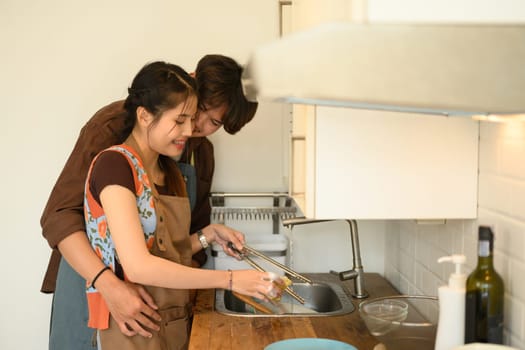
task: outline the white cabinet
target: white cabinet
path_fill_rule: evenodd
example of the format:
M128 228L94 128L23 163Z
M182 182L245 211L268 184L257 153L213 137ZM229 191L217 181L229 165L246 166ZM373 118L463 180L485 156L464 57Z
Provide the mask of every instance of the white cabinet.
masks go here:
M437 116L316 106L295 106L291 148L291 162L290 191L306 217L316 218L389 219L440 219L475 218L477 213L478 123L468 118L450 118Z
M438 219L475 218L477 213L478 123L468 118L451 118L436 116L315 106L294 105L290 153L290 192L306 217L324 219L342 218L359 219ZM370 8L364 0L294 0L281 19L284 34L304 29L327 21L342 20L362 22L367 20Z

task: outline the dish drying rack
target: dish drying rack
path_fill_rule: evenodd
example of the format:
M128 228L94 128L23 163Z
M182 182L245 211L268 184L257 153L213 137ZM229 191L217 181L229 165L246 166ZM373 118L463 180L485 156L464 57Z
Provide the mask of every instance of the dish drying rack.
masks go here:
M279 192L241 192L237 193L215 192L210 193L211 201L211 215L212 219L223 224L225 219L244 220L265 220L272 219L273 223L273 234L279 233L279 228L280 220L290 219L296 217L297 207L292 206L292 199L287 193ZM227 197L232 198L271 198L273 206L225 206Z

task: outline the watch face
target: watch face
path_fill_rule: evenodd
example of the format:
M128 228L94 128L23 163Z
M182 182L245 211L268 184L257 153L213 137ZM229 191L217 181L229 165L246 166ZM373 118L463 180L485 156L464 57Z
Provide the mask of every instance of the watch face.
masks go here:
M204 236L201 231L199 234L199 239L203 248L207 248L208 247L208 243L205 236Z

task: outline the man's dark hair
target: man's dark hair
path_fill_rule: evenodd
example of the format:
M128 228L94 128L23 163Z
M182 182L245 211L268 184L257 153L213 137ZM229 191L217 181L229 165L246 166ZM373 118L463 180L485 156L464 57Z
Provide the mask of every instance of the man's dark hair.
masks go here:
M195 73L199 99L199 108L203 110L219 107L223 105L228 106L222 121L225 131L233 135L237 132L254 117L258 106L258 102L251 102L247 100L244 94L241 81L241 77L243 69L236 61L229 57L216 54L211 54L203 57L198 63Z

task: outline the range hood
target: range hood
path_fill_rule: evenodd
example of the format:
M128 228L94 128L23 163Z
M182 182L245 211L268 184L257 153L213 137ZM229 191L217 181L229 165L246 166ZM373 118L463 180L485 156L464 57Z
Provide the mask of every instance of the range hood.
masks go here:
M253 100L322 105L463 116L486 115L517 115L521 117L525 114L525 25L421 24L356 24L349 22L338 22L321 25L306 31L294 33L255 49L248 61L243 74L243 86L248 97Z

